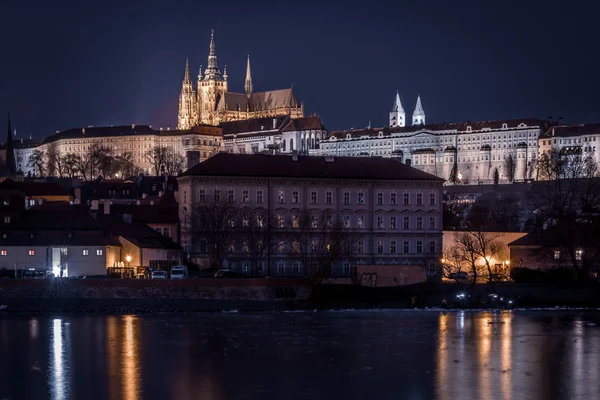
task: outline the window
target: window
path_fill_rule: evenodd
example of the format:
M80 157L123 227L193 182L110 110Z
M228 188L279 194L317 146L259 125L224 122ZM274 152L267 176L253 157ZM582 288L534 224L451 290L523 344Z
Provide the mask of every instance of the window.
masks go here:
M326 192L326 204L332 204L332 192Z
M242 221L242 227L248 227L249 225L249 217L246 213L244 216L243 214Z
M292 203L297 204L299 203L299 192L297 191L293 191L292 194Z
M200 243L199 248L200 246L200 253L206 253L207 251L207 244L206 240L201 240Z
M397 202L397 198L396 193L391 193L390 196L390 204L392 205L396 205Z
M404 241L403 246L403 252L406 254L408 254L410 251L409 241Z
M431 216L429 219L429 229L435 229L435 217Z
M317 202L317 193L316 191L312 191L311 194L311 204L316 204Z
M581 261L582 259L583 254L583 250L579 249L577 250L576 250L575 254L575 258L577 261Z
M416 204L419 205L423 205L423 198L422 193L417 193L416 198Z
M215 189L213 192L214 194L214 198L215 202L219 202L221 199L221 191L219 189Z
M0 253L1 256L6 256L7 254L7 250L1 250Z
M278 245L278 249L277 247L279 253L284 253L285 251L285 246L284 241L279 241Z
M365 199L364 192L359 192L358 195L358 204L363 204L365 203Z
M383 240L382 242L381 240L377 242L377 252L378 254L382 254L383 252Z
M358 216L357 222L357 226L360 230L360 228L364 228L364 216Z
M345 205L349 205L350 203L350 193L348 192L344 192L343 197L343 204Z
M206 193L204 189L200 189L199 191L199 195L198 196L199 202L205 202L206 200Z
M350 271L351 265L349 262L344 262L343 265L343 274L344 276L348 276L350 275Z
M561 253L560 250L555 250L554 253L554 260L559 260L560 258Z
M99 256L102 256L103 254L103 250L101 249L97 249L96 253L98 257Z
M88 256L89 255L89 251L86 249L83 250L83 255L86 256Z
M256 202L259 203L263 203L263 191L261 190L257 190L256 193Z
M234 190L228 190L228 201L229 203L233 203L235 201Z
M283 215L278 215L277 218L277 227L279 228L283 228L284 226L284 219Z
M343 227L347 229L350 228L350 216L346 216L348 215L344 216L343 217Z
M391 240L393 241L390 241L390 252L391 254L395 254L397 250L397 242L395 240Z
M242 190L242 202L244 203L248 203L249 201L249 191L247 190Z
M311 228L316 229L314 228L318 228L318 225L317 216L313 215L312 217L311 215Z
M4 223L10 223L10 216L5 216L4 219Z
M264 226L264 219L262 215L257 215L256 217L256 221L257 225L259 228L263 228Z
M294 262L293 265L293 272L294 274L298 274L300 271L300 266L298 262Z
M436 198L435 193L431 193L429 199L429 204L430 206L434 206L436 203Z
M359 240L358 243L358 251L356 251L360 254L363 254L364 252L364 242L361 240Z
M403 219L403 229L406 230L410 229L410 217L406 216Z
M423 217L417 217L416 222L416 229L421 230L419 229L423 229Z
M293 215L292 218L292 227L295 228L299 228L299 216L297 215Z
M278 191L277 202L280 204L284 204L285 202L285 197L283 189Z
M284 272L284 270L285 262L278 262L277 265L277 273L279 274L283 274Z
M435 252L435 241L430 241L429 246L429 252L430 254L434 254Z
M377 204L379 205L383 205L383 193L377 193Z
M29 256L34 256L35 254L35 250L29 250L28 253Z
M390 219L390 229L397 229L397 217L395 216L391 216Z
M408 193L404 193L403 200L403 204L405 205L409 205L410 203L410 194Z
M383 216L378 216L377 219L377 226L379 229L383 229L384 227L384 220Z
M416 252L420 254L421 253L423 252L423 245L422 241L417 241L416 244Z

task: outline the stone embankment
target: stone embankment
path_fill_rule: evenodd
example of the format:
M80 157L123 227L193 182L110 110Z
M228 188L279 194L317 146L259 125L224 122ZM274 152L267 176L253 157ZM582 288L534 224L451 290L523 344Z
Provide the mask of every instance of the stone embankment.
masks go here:
M153 280L79 279L56 278L39 280L22 280L0 279L0 304L8 306L5 311L46 311L67 312L71 311L126 312L194 311L255 310L286 309L311 299L311 286L309 282L299 279L240 279L232 280L222 279Z

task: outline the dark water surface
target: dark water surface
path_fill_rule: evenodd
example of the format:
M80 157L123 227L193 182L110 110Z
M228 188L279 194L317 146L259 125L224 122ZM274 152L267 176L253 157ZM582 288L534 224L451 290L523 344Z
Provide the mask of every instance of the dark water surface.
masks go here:
M60 315L37 316L0 314L0 399L202 399L206 400L243 399L585 399L600 399L600 312L529 311L489 312L389 311L369 311L230 314Z

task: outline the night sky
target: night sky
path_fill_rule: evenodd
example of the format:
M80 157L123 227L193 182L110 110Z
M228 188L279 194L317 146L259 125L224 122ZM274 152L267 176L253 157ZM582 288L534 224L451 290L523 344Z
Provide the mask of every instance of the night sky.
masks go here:
M200 64L206 66L210 29L214 27L219 68L227 64L230 91L242 92L247 53L251 55L254 91L294 87L298 100L304 101L306 114L318 113L329 130L385 125L398 88L409 120L420 92L428 122L468 121L509 118L562 116L564 123L600 122L600 35L597 16L600 8L591 1L401 1L321 2L194 1L89 1L1 0L0 25L0 113L12 112L18 135L40 137L68 128L136 123L175 129L179 94L186 56L189 60L194 81Z

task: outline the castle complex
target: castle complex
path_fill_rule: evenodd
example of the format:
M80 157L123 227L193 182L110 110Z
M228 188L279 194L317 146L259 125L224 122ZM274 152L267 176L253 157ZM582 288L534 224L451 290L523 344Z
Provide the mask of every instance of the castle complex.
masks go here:
M222 74L218 67L213 32L211 36L207 68L202 72L201 66L196 90L190 78L189 65L187 60L179 103L178 124L178 129L187 129L200 124L217 126L222 122L288 115L294 118L300 118L304 116L304 109L302 104L298 103L292 88L261 92L254 92L251 75L249 55L247 62L247 68L244 88L246 93L236 93L228 91L228 79L226 67Z

